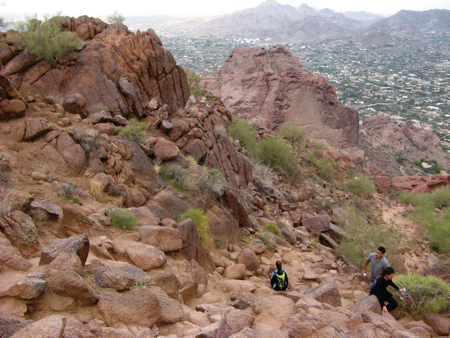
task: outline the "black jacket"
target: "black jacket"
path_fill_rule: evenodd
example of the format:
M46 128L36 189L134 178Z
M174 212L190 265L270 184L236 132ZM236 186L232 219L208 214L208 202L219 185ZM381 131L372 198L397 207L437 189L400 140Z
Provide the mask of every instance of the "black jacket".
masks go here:
M381 277L377 279L376 283L372 289L370 293L370 295L375 295L377 298L382 308L384 307L387 296L392 296L392 294L386 290L389 285L391 286L397 290L399 290L399 289L391 280L387 280L383 277Z
M285 284L280 287L280 281L278 280L277 273L279 273L278 270L275 270L271 279L271 287L276 291L285 291L288 286L288 278L287 274L284 270L281 272L285 274L284 283ZM275 288L274 286L275 284Z

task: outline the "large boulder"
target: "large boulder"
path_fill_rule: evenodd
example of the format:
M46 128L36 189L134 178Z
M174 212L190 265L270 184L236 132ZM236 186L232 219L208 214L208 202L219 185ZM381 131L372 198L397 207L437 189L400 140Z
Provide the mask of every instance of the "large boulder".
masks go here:
M246 265L246 269L247 269L251 271L255 271L259 269L260 267L260 261L254 251L248 248L244 248L239 254L237 259L238 263Z
M88 256L89 252L90 245L89 240L86 234L78 235L72 236L68 238L57 241L47 246L42 250L39 265L43 265L51 263L57 256L63 253L73 253L78 255L83 265L84 265Z
M253 324L256 318L250 313L246 311L232 309L225 313L220 322L217 332L217 338L225 338L229 337L234 334L237 333L246 328L250 328Z
M176 157L178 154L179 150L176 145L169 141L163 138L157 138L156 142L153 148L154 152L154 156L164 161L166 161Z
M302 220L302 224L311 232L316 233L324 232L330 230L330 225L328 213L324 215L315 216Z
M0 244L0 264L15 270L20 270L25 271L29 270L32 266L30 262L21 255L18 249L10 245L6 245Z
M158 226L142 226L138 228L138 232L143 243L154 246L160 250L164 252L174 251L182 249L182 243L181 234L179 230L177 229Z
M53 316L46 317L40 320L29 325L15 333L12 337L15 338L27 338L31 337L35 338L62 337L67 321L65 317L58 315L51 315Z
M432 327L435 332L440 335L450 335L450 317L445 315L438 314L431 312L427 312L424 317L424 319L425 323Z
M86 100L81 94L77 93L73 94L71 94L67 96L64 100L63 105L64 110L72 114L79 114L82 118L86 118L89 114L88 110L86 106Z
M166 263L167 259L165 253L153 246L142 243L134 243L126 248L125 251L129 259L138 267L143 270L149 270L153 268L161 267Z
M315 299L320 302L329 304L335 307L339 307L342 305L339 290L335 283L327 283L312 288L304 292L304 295Z
M302 68L301 62L287 49L278 45L267 50L261 47L239 48L234 50L219 71L209 74L204 74L202 83L204 89L221 98L229 112L234 116L246 118L252 123L256 123L265 127L270 130L275 129L286 121L292 122L323 138L339 143L358 143L359 125L358 113L354 110L340 105L337 96L334 86L326 81L325 77L316 74L312 75Z
M106 290L100 293L99 296L98 308L100 313L108 326L119 326L120 324L148 327L152 326L157 321L161 314L161 308L157 296L148 290L146 289L136 289L125 293L117 293L116 291Z

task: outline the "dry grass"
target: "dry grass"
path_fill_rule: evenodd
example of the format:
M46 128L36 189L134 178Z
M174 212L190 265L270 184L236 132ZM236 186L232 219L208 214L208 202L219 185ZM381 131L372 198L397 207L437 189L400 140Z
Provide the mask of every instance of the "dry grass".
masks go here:
M155 174L159 175L161 169L161 165L159 164L154 164L153 166L153 170Z
M190 114L194 114L194 113L198 112L198 107L195 105L193 105L188 108L190 109L188 109Z
M47 182L51 183L56 180L58 180L59 176L60 175L62 171L60 166L47 160L40 160L35 166L35 170L44 174L47 175Z
M50 216L46 210L39 208L37 208L30 211L30 215L33 221L36 225L44 225L50 222Z
M90 182L90 191L92 195L96 200L100 200L103 194L105 188L101 182L96 179L91 179Z
M109 112L109 108L107 105L102 102L98 103L96 103L89 106L88 110L90 114L91 114L102 111L107 112Z
M192 166L198 166L198 162L192 155L188 155L186 158L189 165Z
M215 127L215 135L218 140L226 140L228 137L228 133L226 128L222 125L219 125Z

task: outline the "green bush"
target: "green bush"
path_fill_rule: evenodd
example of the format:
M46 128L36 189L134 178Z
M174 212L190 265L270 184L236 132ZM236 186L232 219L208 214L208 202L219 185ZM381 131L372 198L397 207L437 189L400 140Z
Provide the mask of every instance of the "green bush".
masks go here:
M328 146L323 142L315 140L310 140L309 143L316 148L320 150L324 150L328 149Z
M285 175L289 179L295 179L299 172L297 159L296 158L291 151L291 147L285 140L272 138L267 138L262 140L259 145L255 154L256 158L263 163L270 166L274 170L280 173Z
M240 141L241 146L248 150L250 153L254 153L257 147L256 140L256 130L251 124L246 121L242 119L234 119L231 125L228 129L229 134L232 138L236 140L236 139Z
M217 169L212 169L207 172L202 172L196 183L196 187L203 193L213 193L214 195L221 196L229 189L229 185L221 171Z
M376 189L373 179L372 181L369 177L362 175L353 175L347 179L346 186L348 190L354 194L359 196L368 198L372 196L376 191Z
M121 22L123 23L125 21L125 17L121 14L116 11L113 14L107 15L107 20L109 24L117 24Z
M207 216L206 216L205 212L199 209L189 209L179 217L178 222L181 222L187 219L191 219L195 222L198 234L202 242L205 246L210 247L213 242L213 238L210 232L210 228Z
M202 96L203 94L203 90L200 84L201 79L202 81L202 76L195 73L189 70L188 75L188 81L190 94L195 96L196 97Z
M400 302L400 308L408 312L412 312L414 314L423 314L428 311L439 313L446 312L450 310L449 306L450 302L450 284L439 278L434 276L423 276L416 274L410 274L408 275L398 275L395 280L396 285L402 288L406 287L408 293L414 301L412 303L408 301L408 297L406 303Z
M281 232L280 231L278 227L278 226L273 223L269 223L264 226L264 231L273 233L273 234L277 235Z
M112 208L111 208L106 211L106 215L110 218L111 222L112 225L123 230L132 230L136 228L138 223L138 219L136 217L131 211L114 207Z
M273 232L263 231L261 235L261 239L269 251L274 251L276 247L276 242Z
M347 235L340 243L342 247L341 253L345 256L357 266L362 269L365 261L369 254L376 251L378 246L385 246L389 262L395 269L398 254L400 238L398 232L394 228L381 225L370 225L353 203L352 204L345 207L345 222L340 225L347 234Z
M450 219L450 207L448 206L450 202L450 190L445 188L439 189L430 194L422 194L402 193L399 198L400 202L407 205L411 204L416 207L412 217L428 232L427 238L430 243L430 247L438 252L443 254L450 253L450 229L449 225ZM435 208L442 208L442 212L438 216L435 212Z
M51 17L47 16L44 17L45 21L42 23L34 17L32 18L27 18L25 22L20 23L16 25L17 30L20 32L17 38L19 42L24 48L25 52L29 54L34 55L42 59L47 60L54 68L58 60L63 54L73 52L79 46L81 41L76 33L65 31L63 31L62 22L62 17L59 15Z
M121 127L116 128L119 133L120 134L127 137L132 139L139 143L143 141L143 138L145 135L146 124L144 122L140 122L135 119L131 119L128 124L125 128Z
M175 186L179 191L182 191L190 189L194 187L194 184L189 171L176 164L166 164L161 167L159 174L166 184Z
M294 123L288 122L286 122L281 126L280 131L280 135L288 139L292 142L295 143L300 144L304 142L308 134L304 128L299 126Z
M318 158L313 152L309 152L306 158L316 169L318 174L323 178L329 180L335 178L336 174L334 168L333 163L330 159L326 158Z
M205 98L214 98L215 96L213 94L209 93L205 93L204 97L205 95Z

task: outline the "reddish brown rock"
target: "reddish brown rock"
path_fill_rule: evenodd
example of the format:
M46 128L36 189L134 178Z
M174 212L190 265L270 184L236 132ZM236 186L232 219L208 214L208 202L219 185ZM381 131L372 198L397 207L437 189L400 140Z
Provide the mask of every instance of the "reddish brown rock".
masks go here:
M171 324L175 323L180 322L186 319L186 316L183 310L181 303L176 300L167 297L157 296L158 301L161 309L161 313L158 319L157 324L158 325Z
M246 270L246 266L243 264L235 264L237 265L233 265L226 268L223 275L225 278L232 279L244 280L246 276L245 272Z
M82 304L87 305L91 305L95 303L98 299L97 295L93 288L80 276L66 267L55 274L48 284L49 289L55 293L61 296L68 297L72 297L78 299Z
M12 246L8 245L8 246L0 244L0 263L9 268L16 270L20 270L25 271L29 270L33 265L21 255L18 249Z
M64 110L72 114L79 114L82 118L86 118L89 114L89 113L86 106L86 100L81 94L75 93L77 94L71 94L67 96L64 100L63 106Z
M260 47L243 48L234 50L220 70L212 74L204 75L202 83L204 89L221 98L229 112L233 115L244 117L253 123L257 123L273 130L286 121L290 121L305 127L311 132L338 143L357 143L359 130L358 115L356 111L339 104L334 86L328 83L322 75L310 74L302 68L300 61L282 46L276 45L267 50Z
M62 132L57 139L56 149L59 152L66 162L72 174L77 175L81 174L85 168L86 162L86 155L84 151L80 145L75 143L75 142L66 132Z
M13 211L19 210L24 211L28 208L33 201L34 197L28 193L29 192L13 189L0 189L0 199L5 202L6 200L9 210L2 210L2 214L7 214Z
M12 337L15 338L27 338L31 337L35 338L62 337L67 321L65 317L57 315L51 315L53 316L46 317L38 321L28 325L24 328L15 333Z
M182 242L181 235L178 229L164 227L158 226L142 226L138 228L138 232L141 238L141 242L157 247L160 250L164 252L179 250L182 248Z
M13 100L9 100L5 99L5 100L0 101L0 120L13 119L23 117L25 114L26 107L25 103L20 100L14 99Z
M26 141L31 141L37 138L50 131L51 127L47 124L45 120L41 119L26 119L25 122L25 134L23 140Z
M33 299L38 297L41 293L45 291L47 284L47 282L41 279L37 278L32 278L26 277L21 280L17 282L10 286L7 290L0 292L0 297L6 297L4 296L15 297L21 299Z
M238 263L243 264L245 265L246 269L250 270L251 271L255 271L260 268L260 261L259 259L256 255L254 251L248 248L244 248L239 254L237 259Z
M131 261L138 267L143 270L148 270L154 268L160 267L166 263L167 259L164 253L153 246L140 243L136 243L127 247L125 251Z
M220 322L217 332L217 338L224 338L229 337L234 334L246 328L250 328L253 324L256 318L250 313L246 311L232 309L225 313Z
M342 305L339 290L335 283L328 283L324 284L311 288L304 292L304 295L312 298L322 303L326 303L335 307L338 307Z
M124 293L120 293L110 290L106 290L100 293L99 296L98 308L100 313L108 326L117 326L121 323L130 326L132 325L137 326L150 327L157 321L161 314L161 308L157 296L146 289L137 289Z
M36 57L30 54L24 53L26 52L21 51L13 58L7 63L2 71L2 75L10 75L22 72L24 71L36 63L37 60Z
M46 247L42 250L39 265L43 265L51 263L57 256L63 253L73 253L79 256L82 263L84 265L88 256L90 244L87 235L83 234L74 236L54 242Z
M163 138L158 138L153 148L155 157L159 158L164 161L169 160L177 156L179 149L171 142Z
M311 232L318 233L327 231L330 229L329 220L329 216L327 215L321 215L319 216L315 216L302 220L302 224Z
M168 296L176 300L178 300L178 295L180 288L180 282L175 274L166 272L159 274L156 278L152 280L152 286L157 286L164 290Z
M438 314L431 312L427 312L424 317L424 319L425 323L429 325L436 333L442 336L445 336L450 334L449 329L450 331L450 316L446 315Z
M411 143L418 149L423 151L431 147L440 147L441 142L438 136L432 132L419 128L415 128L412 121L407 121L402 129L403 132Z

